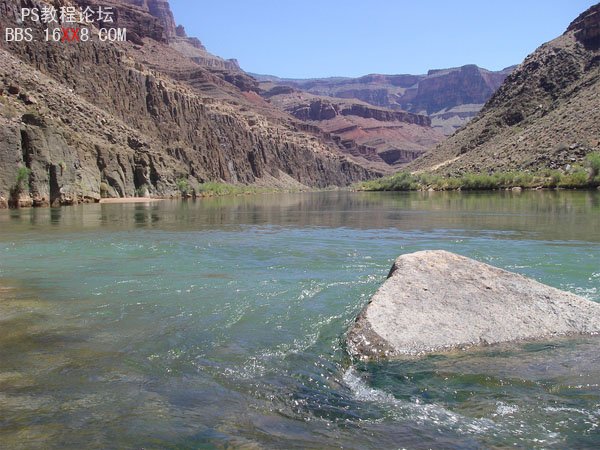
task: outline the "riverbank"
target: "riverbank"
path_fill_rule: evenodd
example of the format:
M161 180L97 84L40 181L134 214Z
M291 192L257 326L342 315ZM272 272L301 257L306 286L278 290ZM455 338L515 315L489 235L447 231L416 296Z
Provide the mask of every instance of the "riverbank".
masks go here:
M99 201L100 204L115 204L136 203L147 203L158 202L164 200L159 198L139 197L126 197L124 198L104 198Z
M70 198L68 203L63 203L59 206L68 206L80 204L91 204L95 203L106 204L146 203L166 200L196 198L207 198L225 196L232 196L283 193L290 193L340 189L336 187L324 189L301 187L286 188L250 185L238 185L216 182L209 182L201 184L194 188L190 187L187 183L178 182L178 187L179 191L169 196L149 196L101 197ZM34 201L29 194L21 194L18 199L10 201L0 195L0 210L12 208L37 208L51 206L47 199L40 201Z
M584 166L574 166L563 172L556 170L544 170L535 172L515 171L487 174L483 173L468 173L457 176L445 176L437 174L421 172L421 173L402 171L390 176L363 182L350 187L309 188L305 187L286 188L250 185L236 185L218 182L205 182L193 188L187 183L181 180L177 183L179 192L171 197L131 197L86 199L81 201L72 201L68 204L91 203L141 203L180 198L198 198L281 193L314 192L333 190L378 191L481 191L533 189L600 189L600 153L592 153L587 156ZM29 196L25 196L28 202L19 202L19 208L48 206L48 202L34 203ZM10 202L0 196L0 209L8 208Z
M184 199L193 198L207 198L225 196L254 195L269 193L285 193L300 192L300 189L288 189L261 187L245 185L235 185L224 183L212 182L208 182L201 185L197 191L182 184L180 186L180 196L170 197L134 197L112 198L101 198L99 204L139 203L155 202L180 198Z
M542 170L534 172L526 171L513 171L490 173L467 173L455 176L446 176L431 173L402 171L390 176L360 183L356 186L356 190L375 191L407 191L430 190L438 191L457 190L474 190L527 189L590 189L600 187L600 153L591 153L586 158L584 166L573 166L564 171L554 170Z

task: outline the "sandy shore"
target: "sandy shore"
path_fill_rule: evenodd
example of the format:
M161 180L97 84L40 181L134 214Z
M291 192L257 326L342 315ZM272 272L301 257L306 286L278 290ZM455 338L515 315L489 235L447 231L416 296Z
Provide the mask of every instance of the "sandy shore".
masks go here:
M139 203L158 202L163 200L163 199L144 197L130 197L128 198L107 198L101 199L99 203L104 204L132 203Z

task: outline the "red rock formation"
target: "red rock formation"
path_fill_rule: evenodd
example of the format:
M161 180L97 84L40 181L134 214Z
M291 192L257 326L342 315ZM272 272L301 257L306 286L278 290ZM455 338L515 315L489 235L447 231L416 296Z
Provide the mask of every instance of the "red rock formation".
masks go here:
M410 111L424 111L430 114L444 109L448 109L463 104L484 104L502 83L506 74L485 71L474 65L467 65L457 69L437 70L430 70L427 77L420 81L414 97L408 100L400 99L399 104L404 108Z
M315 96L299 92L285 86L276 86L265 95L274 104L298 118L309 122L329 134L340 143L348 154L383 164L383 166L405 164L423 154L426 149L443 139L443 135L431 127L431 121L427 116L375 107L362 102Z
M263 84L267 97L274 86L285 86L315 95L349 99L357 99L370 104L388 109L399 110L428 115L432 118L433 125L448 136L474 116L500 85L513 68L508 68L498 72L487 71L476 66L471 65L455 68L429 71L427 75L387 75L373 74L357 78L334 78L299 80L295 79L280 79L270 76L256 76Z
M368 105L359 103L336 103L332 100L326 100L321 98L317 98L307 102L300 101L299 104L294 104L286 110L296 117L302 120L313 121L317 121L333 119L336 115L349 116L355 116L367 119L374 119L379 121L388 122L395 121L419 125L427 127L431 126L431 121L427 116L414 114L402 111L395 111L372 107ZM275 89L276 93L272 93L271 96L291 93L284 87Z
M376 120L386 122L397 121L427 127L431 126L431 120L426 115L415 114L403 111L394 111L370 107L366 105L355 103L351 105L341 109L339 114L346 115L352 115L368 119L372 118Z

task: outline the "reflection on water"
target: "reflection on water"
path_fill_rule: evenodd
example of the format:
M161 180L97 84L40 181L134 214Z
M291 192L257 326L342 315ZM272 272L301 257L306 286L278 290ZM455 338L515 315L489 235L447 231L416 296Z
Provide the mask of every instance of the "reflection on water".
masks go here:
M5 233L13 228L19 233L25 224L33 226L60 225L63 231L100 228L123 228L138 227L179 230L242 225L271 225L301 227L317 226L368 229L389 228L430 230L440 228L487 229L513 231L529 231L544 239L600 240L598 217L600 213L600 195L595 191L544 191L467 193L451 192L377 193L350 193L342 191L338 192L291 194L272 194L177 201L167 201L150 203L86 205L67 208L32 209L0 213L0 226Z
M592 448L600 446L600 366L597 337L557 340L548 343L492 347L481 351L388 363L352 364L343 348L344 331L387 274L391 262L398 254L437 247L474 257L600 301L600 196L598 192L402 193L325 193L250 196L141 204L86 205L68 208L0 211L0 447L13 448L374 448Z

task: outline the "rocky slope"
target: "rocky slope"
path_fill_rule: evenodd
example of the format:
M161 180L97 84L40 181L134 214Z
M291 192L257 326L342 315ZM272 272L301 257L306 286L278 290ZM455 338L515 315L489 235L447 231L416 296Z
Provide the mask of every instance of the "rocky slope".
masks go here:
M229 71L219 76L168 45L179 39L188 39L175 29L174 37L167 2L148 0L107 1L117 9L115 25L131 26L131 40L124 43L100 43L93 28L91 41L75 43L44 43L40 24L30 23L36 35L35 42L2 42L0 52L0 194L4 206L14 190L19 166L31 171L18 193L21 205L63 204L81 201L96 201L103 195L120 197L147 194L162 196L176 194L178 181L185 180L192 187L209 180L274 185L285 185L292 182L310 186L344 185L379 174L342 153L343 147L329 136L278 110L248 89L243 89L246 75L228 80ZM0 0L0 26L15 26L19 8L30 5L29 0ZM99 2L83 0L78 4L91 4Z
M268 91L277 86L286 86L315 95L349 99L357 99L375 106L396 110L403 110L414 113L428 115L431 119L433 127L446 135L450 135L476 115L483 105L501 84L505 78L515 67L510 67L497 72L489 71L473 65L467 65L461 67L438 70L431 70L425 75L386 75L374 74L356 78L333 78L301 80L297 79L283 79L271 76L254 75L261 83L262 90Z
M575 163L580 162L588 152L600 150L600 3L586 11L573 21L563 35L543 45L525 59L523 63L515 70L487 103L478 116L465 127L411 165L412 169L435 170L453 174L468 171L484 171L543 168L567 169Z
M174 17L167 0L122 0L122 2L128 3L134 5L147 12L158 20L164 30L165 37L171 47L175 49L180 53L202 66L215 69L240 72L241 70L236 60L232 59L226 60L208 52L198 38L188 37L183 26L177 26ZM99 2L95 0L95 3L106 4L106 1Z
M338 140L351 155L363 157L371 161L382 163L382 171L387 166L392 166L406 164L421 155L429 148L444 139L443 135L431 127L431 120L427 116L373 106L367 103L356 100L347 100L314 95L280 87L275 87L268 92L263 94L270 102L299 119L305 121L326 132Z

